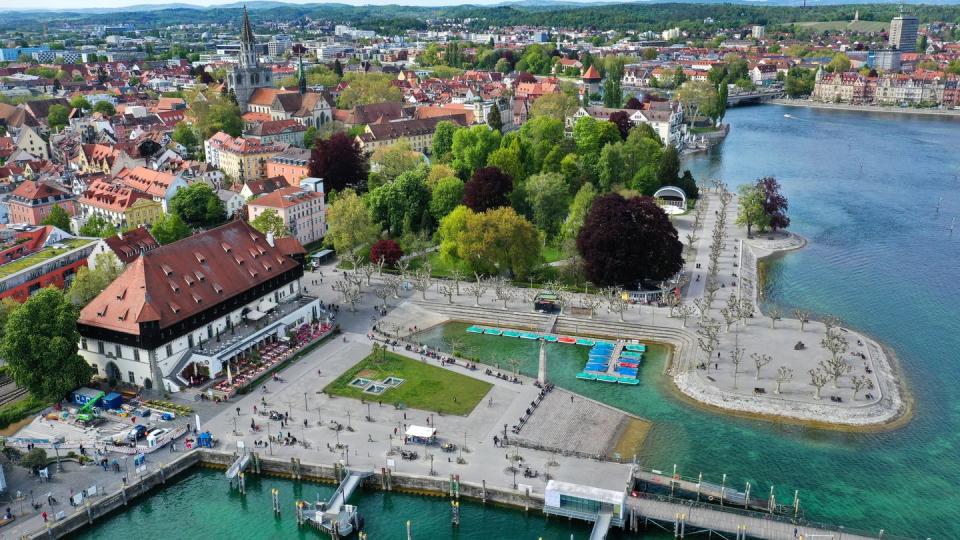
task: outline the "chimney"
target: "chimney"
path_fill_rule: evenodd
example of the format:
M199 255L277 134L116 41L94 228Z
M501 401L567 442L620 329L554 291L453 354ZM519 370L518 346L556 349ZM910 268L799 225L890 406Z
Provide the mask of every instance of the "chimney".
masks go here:
M266 234L266 240L268 244L272 247L276 246L275 245L274 235L272 231Z

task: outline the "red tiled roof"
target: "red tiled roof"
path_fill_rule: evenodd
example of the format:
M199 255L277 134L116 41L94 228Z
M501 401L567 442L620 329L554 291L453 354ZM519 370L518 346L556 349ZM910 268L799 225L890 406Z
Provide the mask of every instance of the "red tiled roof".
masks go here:
M602 78L600 74L596 68L592 64L581 77L585 80L599 80Z
M291 186L279 189L255 199L248 203L249 206L260 206L274 208L286 208L301 204L309 200L320 199L324 196L320 192L304 191L300 188L295 186Z
M264 235L242 220L236 220L224 225L157 248L135 259L112 284L80 311L79 323L139 336L141 323L156 322L164 329L262 284L296 267L298 263L276 246L269 245Z
M144 167L137 167L132 169L125 168L118 172L116 176L118 181L134 190L156 197L165 197L167 192L171 185L176 179L175 175L161 171L157 171Z
M104 241L122 263L128 264L141 254L150 251L159 247L159 244L145 227L141 226L140 227L105 238Z

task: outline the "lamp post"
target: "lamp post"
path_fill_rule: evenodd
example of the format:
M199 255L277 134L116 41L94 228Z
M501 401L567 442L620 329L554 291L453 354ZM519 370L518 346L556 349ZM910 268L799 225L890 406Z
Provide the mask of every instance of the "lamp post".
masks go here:
M304 399L305 411L308 411L308 407L307 392L304 392Z
M53 443L53 447L55 451L56 455L57 463L57 468L58 472L62 472L62 464L60 460L59 451L59 443Z

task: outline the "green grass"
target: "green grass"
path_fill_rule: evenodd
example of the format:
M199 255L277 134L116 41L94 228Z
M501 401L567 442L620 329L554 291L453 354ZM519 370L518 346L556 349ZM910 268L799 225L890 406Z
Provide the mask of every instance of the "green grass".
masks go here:
M11 424L19 421L26 417L35 414L50 404L36 397L29 393L26 398L0 406L0 429L5 428Z
M39 251L0 266L0 278L6 277L30 267L36 265L60 255L64 254L93 242L93 240L81 239L66 239L59 243L68 246L64 249L57 249L50 246Z
M542 253L545 263L549 264L563 259L565 258L561 248L557 246L552 245L548 245L543 248Z
M394 404L401 403L410 408L464 416L470 413L493 386L489 383L422 362L392 353L377 351L366 357L326 387L324 391L332 395ZM406 379L404 383L379 395L370 394L348 384L358 376L377 381L390 376Z

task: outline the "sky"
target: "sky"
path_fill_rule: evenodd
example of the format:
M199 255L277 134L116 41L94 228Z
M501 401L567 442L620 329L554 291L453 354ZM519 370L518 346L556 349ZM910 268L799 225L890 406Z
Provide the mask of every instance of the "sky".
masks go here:
M135 5L175 3L193 4L201 6L235 3L239 0L173 0L169 3L156 0L40 0L2 0L0 4L0 9L73 9L96 8L115 8ZM412 5L425 6L471 4L494 4L501 3L505 0L336 0L336 3L359 5ZM278 0L292 4L307 4L324 3L324 0Z

